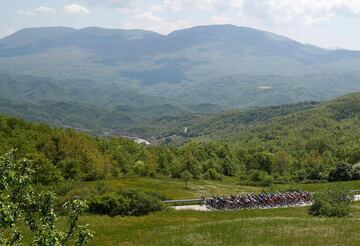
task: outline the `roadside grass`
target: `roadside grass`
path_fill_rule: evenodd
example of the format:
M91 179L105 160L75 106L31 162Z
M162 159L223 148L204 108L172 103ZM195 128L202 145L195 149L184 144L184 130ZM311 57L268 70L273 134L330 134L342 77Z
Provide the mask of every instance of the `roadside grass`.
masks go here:
M85 216L81 218L82 223L90 224L91 229L95 231L95 238L90 245L359 245L360 215L360 203L354 203L351 217L343 218L320 218L312 217L307 214L307 208L289 208L212 212L186 211L177 211L171 210L155 213L142 217L127 217Z
M305 184L294 184L276 185L276 184L271 187L272 190L282 190L291 188L292 189L299 189L305 191L313 192L322 191L328 188L335 187L341 185L347 187L348 189L355 190L360 190L360 180L356 180L354 181L334 182L321 183Z

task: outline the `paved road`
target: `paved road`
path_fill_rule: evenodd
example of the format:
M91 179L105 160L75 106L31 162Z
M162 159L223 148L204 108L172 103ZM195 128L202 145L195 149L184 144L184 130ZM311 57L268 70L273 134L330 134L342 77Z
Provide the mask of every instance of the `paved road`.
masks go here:
M204 211L210 211L206 206L202 205L190 205L186 206L174 206L175 210L189 210Z
M189 205L187 206L174 206L175 210L187 210L204 211L212 211L210 210L203 205ZM360 201L360 195L355 195L354 198L355 201Z

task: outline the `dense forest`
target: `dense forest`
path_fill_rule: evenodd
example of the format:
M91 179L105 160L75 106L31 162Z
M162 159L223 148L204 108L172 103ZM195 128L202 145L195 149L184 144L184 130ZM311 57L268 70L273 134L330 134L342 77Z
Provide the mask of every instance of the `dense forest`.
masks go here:
M275 183L304 182L319 182L356 179L360 178L360 133L359 129L360 95L352 94L327 103L312 103L253 110L251 114L241 115L242 123L232 120L223 121L222 129L218 124L222 121L212 121L213 125L203 131L212 131L218 135L200 142L198 136L182 146L162 145L145 146L123 138L107 138L95 137L74 130L53 128L43 124L36 124L4 116L0 117L0 155L11 149L17 149L16 155L20 157L24 156L32 161L33 168L37 171L36 181L45 185L65 180L95 180L132 175L155 177L162 176L181 178L185 176L196 179L213 179L220 180L226 176L236 176L243 184L268 185ZM225 115L223 119L230 119Z

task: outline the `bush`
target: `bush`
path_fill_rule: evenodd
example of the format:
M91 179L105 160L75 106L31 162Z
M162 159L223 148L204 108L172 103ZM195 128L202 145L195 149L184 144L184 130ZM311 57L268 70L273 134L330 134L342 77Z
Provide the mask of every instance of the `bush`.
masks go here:
M349 190L343 187L334 187L333 189L329 189L325 192L314 194L314 200L313 204L309 210L309 214L316 216L335 217L343 217L349 215L350 211L350 205L352 200L352 196Z
M290 183L290 177L286 176L273 175L274 181L274 183L279 184L286 184Z
M241 179L245 179L245 181L240 181L240 184L244 185L253 186L259 186L268 187L272 185L274 181L274 178L266 172L265 171L255 170L251 170L248 176L242 176Z
M97 214L105 214L110 216L114 216L119 215L124 216L128 215L137 216L145 215L155 211L159 211L163 209L163 205L159 197L151 193L148 193L136 191L123 191L121 192L113 193L109 193L104 195L96 196L91 197L88 202L89 212Z
M214 168L210 168L203 176L204 179L211 180L221 180L223 179L223 175L217 172Z
M147 172L145 163L142 161L138 161L134 164L133 169L134 173L141 176L147 176Z
M121 195L128 199L130 203L128 213L128 215L138 216L145 215L152 212L159 211L163 209L163 205L160 199L156 196L150 193L141 192L127 191L128 192L123 192L119 195Z
M359 180L360 178L360 163L358 163L352 166L352 179L355 180Z
M302 182L306 181L307 177L307 173L306 170L302 169L296 171L295 172L292 177L291 180L295 182Z
M130 201L124 197L119 195L115 193L110 193L101 196L97 196L93 197L88 201L89 211L89 212L99 214L105 214L111 216L122 215L127 215L129 210L130 205Z
M337 164L335 168L335 169L332 170L329 175L329 180L332 181L347 181L352 179L352 166L349 164L345 162L340 162L342 163Z
M266 172L264 171L260 171L256 170L252 172L250 177L251 179L251 181L255 182L261 185L262 186L271 186L273 182L273 177Z
M56 183L61 183L59 182L63 180L63 178L60 171L42 154L29 154L25 157L30 160L31 160L31 167L37 175L34 175L33 182L37 184L48 185Z

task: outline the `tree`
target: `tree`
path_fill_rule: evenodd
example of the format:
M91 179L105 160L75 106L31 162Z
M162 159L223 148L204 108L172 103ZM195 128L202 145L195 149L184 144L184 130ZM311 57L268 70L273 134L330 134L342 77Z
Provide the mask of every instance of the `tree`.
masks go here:
M139 161L135 162L133 169L135 174L142 176L146 176L147 174L146 166L144 162L142 161Z
M59 182L63 180L60 170L55 167L48 159L46 159L44 155L36 153L37 154L32 154L26 155L27 159L31 160L31 169L37 174L33 176L33 182L39 184L48 185L50 184Z
M279 151L275 153L275 162L274 171L275 171L281 175L284 175L285 171L289 164L289 157L286 151L282 150L279 150Z
M188 181L190 181L193 177L193 176L188 170L184 170L186 171L182 172L181 177L184 181L185 183L185 189L188 189Z
M31 162L25 159L16 162L14 156L14 151L11 151L0 158L0 245L19 245L23 240L23 233L24 227L19 226L20 222L24 221L32 235L32 245L52 245L57 246L64 245L70 240L74 240L76 246L85 245L92 237L90 230L85 226L77 226L79 216L87 208L85 202L76 199L64 205L64 209L69 212L68 225L68 229L64 232L57 230L56 225L57 217L54 210L54 203L56 196L52 193L47 191L36 193L32 187L32 178L35 174L31 167Z
M352 179L355 180L359 180L360 178L360 163L358 163L352 166Z
M321 154L318 150L312 150L307 156L305 160L306 174L307 172L307 179L312 180L326 180L328 176L328 172L326 168L327 168L324 162L323 156Z
M263 151L257 155L257 158L259 169L266 171L269 175L270 173L271 175L275 160L275 159L273 154L268 151Z
M352 179L352 166L349 164L345 162L341 162L336 165L335 169L332 170L329 175L329 180L332 181L347 181Z

